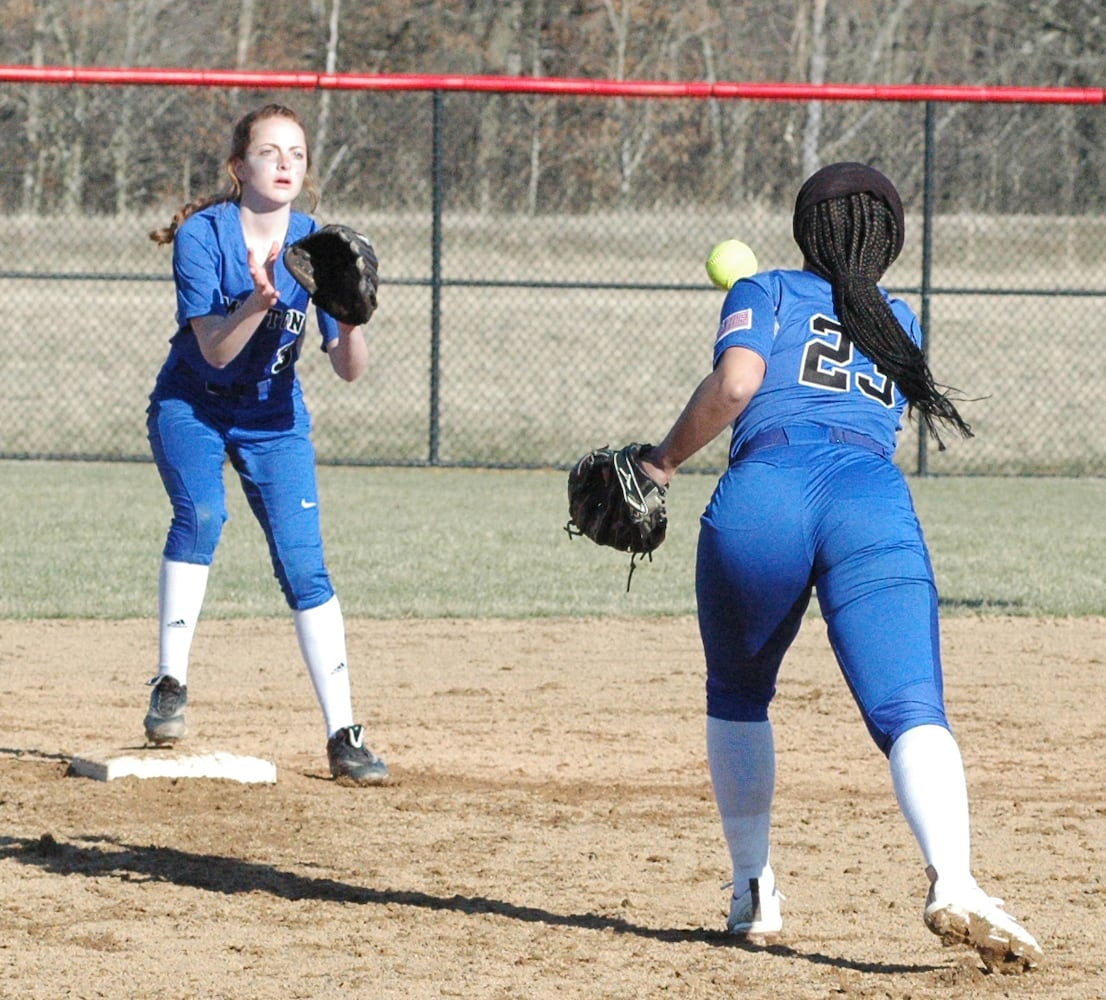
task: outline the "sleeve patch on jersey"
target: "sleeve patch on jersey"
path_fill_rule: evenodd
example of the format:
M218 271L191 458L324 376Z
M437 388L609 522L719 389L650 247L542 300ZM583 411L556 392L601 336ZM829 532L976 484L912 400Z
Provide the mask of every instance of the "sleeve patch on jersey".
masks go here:
M716 335L716 341L733 332L752 328L752 308L745 308L729 315L721 322Z

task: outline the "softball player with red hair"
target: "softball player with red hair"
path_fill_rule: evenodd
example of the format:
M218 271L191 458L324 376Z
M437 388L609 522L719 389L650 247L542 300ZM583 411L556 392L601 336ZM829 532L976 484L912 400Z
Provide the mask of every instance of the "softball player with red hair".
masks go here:
M317 228L313 218L291 207L306 185L310 192L310 153L303 125L292 110L274 103L247 114L235 126L226 168L231 184L225 194L182 207L169 226L149 234L156 243L172 243L178 326L149 402L147 435L173 510L159 577L159 663L144 724L147 741L171 744L185 735L189 654L216 548L226 519L223 467L228 458L268 542L273 569L292 614L299 645L324 716L329 769L335 779L358 784L377 784L388 779L387 765L364 744L363 728L353 718L343 616L324 561L311 424L295 369L305 334L309 294L285 269L281 251ZM315 311L323 348L337 376L352 382L366 370L368 354L362 330Z

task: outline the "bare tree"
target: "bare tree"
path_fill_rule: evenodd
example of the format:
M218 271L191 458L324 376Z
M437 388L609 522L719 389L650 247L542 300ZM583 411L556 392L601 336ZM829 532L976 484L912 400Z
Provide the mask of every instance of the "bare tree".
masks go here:
M826 70L827 64L825 18L827 0L811 0L810 19L810 52L807 79L811 84L822 84L826 82ZM819 152L823 114L822 101L812 100L806 104L806 117L801 144L801 168L803 177L808 176L819 167Z
M503 2L490 1L473 4L474 27L479 44L481 63L478 72L518 76L521 71L522 46L520 39L522 19L522 0L507 0ZM494 203L497 184L497 165L502 159L504 139L504 110L507 100L501 95L490 95L482 102L478 115L475 154L476 201L481 211L488 212Z
M619 196L624 202L631 197L635 176L642 163L651 142L655 102L645 101L631 107L631 102L624 98L614 98L614 116L617 133L617 156ZM617 80L627 79L631 53L632 29L636 22L631 15L632 0L621 0L621 6L614 0L602 0L614 41L612 76ZM663 34L659 36L651 29L639 33L639 37L647 39L651 45L640 53L637 63L644 67L661 60L655 58L668 40Z
M542 172L542 131L547 118L551 117L556 107L556 102L536 99L527 104L530 113L529 150L529 167L526 202L528 214L534 216L537 211L539 186ZM542 24L544 15L544 0L532 0L527 18L531 33L530 44L531 55L530 72L535 78L544 76Z
M252 44L255 5L254 0L240 0L238 21L235 65L239 70L247 67L249 61Z
M151 98L136 88L126 87L117 95L115 124L109 148L114 184L114 208L116 215L124 215L133 208L132 196L134 153L146 140L139 130L139 120L143 123L143 130L149 130L157 116L138 111L140 104L145 106L144 111L149 112ZM155 35L158 17L173 0L128 0L123 35L124 44L119 63L125 66L136 66L142 63L142 54L150 49L152 40Z
M43 180L46 167L46 147L43 139L45 128L43 120L43 88L31 87L27 90L25 127L24 131L27 141L28 155L23 167L21 206L24 213L35 213L41 209ZM47 31L48 5L44 3L35 4L31 44L31 65L44 66L44 37Z
M328 163L326 158L329 139L332 95L332 91L325 89L320 94L318 120L314 145L315 160L320 164L318 185L320 198L324 195L329 183L348 151L347 145L343 143ZM325 72L331 74L337 71L340 34L340 0L332 0L328 24L325 60Z
M78 214L82 208L85 185L86 128L92 94L90 88L80 87L71 92L71 103L67 129L56 128L51 136L55 152L62 167L63 211L72 214ZM48 3L51 28L65 63L69 65L80 65L90 63L91 24L93 15L92 0L82 0L75 11L65 11L62 4Z

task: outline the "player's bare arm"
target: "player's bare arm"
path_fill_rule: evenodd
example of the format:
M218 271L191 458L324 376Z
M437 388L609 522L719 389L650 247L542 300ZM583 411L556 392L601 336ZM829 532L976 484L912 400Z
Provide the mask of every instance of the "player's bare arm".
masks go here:
M668 484L681 464L712 441L741 414L760 387L765 373L765 361L756 352L744 347L732 347L724 352L717 366L699 385L664 440L641 461L645 471L664 485Z
M352 382L359 378L367 368L368 360L368 350L361 326L353 326L338 322L339 338L327 342L326 349L331 365L336 374L345 381Z
M274 241L263 263L259 263L252 249L248 253L248 264L255 288L237 310L226 316L211 315L195 318L190 322L205 361L217 368L223 368L235 359L252 337L266 315L279 301L279 293L275 286L274 267L280 252L280 245Z

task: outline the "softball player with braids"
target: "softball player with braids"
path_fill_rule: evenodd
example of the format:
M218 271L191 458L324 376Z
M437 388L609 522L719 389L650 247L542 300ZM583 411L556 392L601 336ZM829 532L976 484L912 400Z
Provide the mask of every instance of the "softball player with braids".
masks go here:
M892 461L902 414L908 406L940 444L939 424L968 437L972 433L947 395L935 384L920 347L920 326L907 304L889 297L877 283L904 246L903 210L898 193L885 175L860 163L837 163L821 169L797 193L792 232L804 258L803 270L773 270L736 283L726 296L714 350L714 364L661 444L641 464L665 485L682 463L732 424L730 461L702 517L696 571L699 624L707 666L707 749L713 787L732 861L734 890L728 920L729 932L759 942L782 929L781 904L769 856L776 755L769 711L783 657L796 636L815 591L835 656L873 741L888 758L896 799L921 850L929 885L923 920L945 942L973 946L988 965L1031 969L1043 956L1036 940L976 883L970 867L969 808L962 759L946 718L939 646L938 600L931 563L905 478Z
M363 729L353 718L343 616L324 561L310 419L295 370L306 328L308 294L283 267L282 248L317 229L314 219L291 208L304 186L312 193L309 150L304 128L292 109L268 104L246 115L236 124L226 168L231 187L224 194L182 207L169 226L149 234L156 243L172 243L178 326L149 402L148 441L174 511L161 561L159 584L159 664L144 725L148 742L171 743L184 736L190 649L226 512L222 466L227 458L237 473L250 506L266 536L274 571L291 611L300 647L324 716L329 768L333 777L356 784L378 784L389 777L385 763L364 744ZM315 311L323 348L336 374L347 382L357 379L367 367L367 347L360 327L343 324L319 309Z

